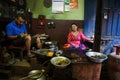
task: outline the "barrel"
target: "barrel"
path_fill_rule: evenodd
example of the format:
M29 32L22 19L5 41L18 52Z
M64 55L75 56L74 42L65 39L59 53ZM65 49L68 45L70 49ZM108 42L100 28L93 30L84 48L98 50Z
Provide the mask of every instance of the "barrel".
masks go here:
M110 54L108 60L108 74L109 80L120 80L120 55L116 54L116 52L114 52Z
M119 55L120 53L120 44L115 44L114 47L114 52L117 54L115 55Z

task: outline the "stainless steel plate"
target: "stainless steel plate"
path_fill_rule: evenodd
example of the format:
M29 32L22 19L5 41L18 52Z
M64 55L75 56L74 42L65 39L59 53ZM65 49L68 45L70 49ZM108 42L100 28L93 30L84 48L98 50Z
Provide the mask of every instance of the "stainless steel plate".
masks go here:
M102 62L108 58L105 54L97 52L87 52L86 55L90 60L97 63L101 63Z

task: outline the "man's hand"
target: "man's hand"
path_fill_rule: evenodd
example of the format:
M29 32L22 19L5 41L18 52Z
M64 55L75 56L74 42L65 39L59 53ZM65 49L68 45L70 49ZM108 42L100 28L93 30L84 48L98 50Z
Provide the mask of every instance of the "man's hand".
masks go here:
M25 37L29 35L31 34L24 33L26 34L22 33L21 32L20 37Z
M22 34L21 32L20 37L24 37L25 36L23 32Z

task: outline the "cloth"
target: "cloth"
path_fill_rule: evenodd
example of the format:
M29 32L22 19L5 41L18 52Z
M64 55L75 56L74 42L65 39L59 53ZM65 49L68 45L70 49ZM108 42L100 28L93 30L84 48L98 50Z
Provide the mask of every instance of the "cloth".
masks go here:
M67 40L70 45L71 43L71 48L75 48L75 46L79 46L80 49L85 49L86 48L84 44L81 43L82 40L83 42L88 40L88 38L84 36L85 35L81 32L78 32L78 36L77 34L76 36L72 34L72 33L71 31L68 35L68 40ZM81 46L81 44L82 44L82 45Z
M84 50L87 48L84 44L81 44L77 49L75 46L71 45L70 48L71 49L73 49Z
M110 55L113 51L114 53L114 45L119 44L120 44L120 42L118 41L112 41L114 42L110 42L108 43L106 48L102 51L101 52L106 55ZM104 46L103 45L103 47L104 47Z
M22 33L27 33L27 31L26 27L24 23L22 24L20 25L22 26L16 26L18 25L14 22L16 21L13 21L7 25L6 28L6 32L7 36L13 36L20 35Z
M15 46L24 46L25 44L25 37L21 37L23 38L18 38L14 40L11 41L11 45L12 44ZM37 46L36 41L37 37L32 37L31 42L31 46L37 47L36 44Z

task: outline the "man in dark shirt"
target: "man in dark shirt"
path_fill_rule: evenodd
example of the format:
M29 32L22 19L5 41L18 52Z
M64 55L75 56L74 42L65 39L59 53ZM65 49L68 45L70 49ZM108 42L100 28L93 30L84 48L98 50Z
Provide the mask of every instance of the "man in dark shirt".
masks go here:
M20 46L25 45L27 50L27 53L28 57L33 57L33 56L30 51L30 50L32 43L36 43L37 48L41 48L41 42L39 38L38 37L33 39L34 38L31 38L30 34L27 34L26 26L24 22L25 22L25 18L23 14L17 14L14 20L7 25L6 30L7 38L12 41L12 44L16 46Z

